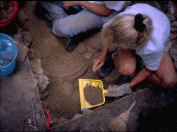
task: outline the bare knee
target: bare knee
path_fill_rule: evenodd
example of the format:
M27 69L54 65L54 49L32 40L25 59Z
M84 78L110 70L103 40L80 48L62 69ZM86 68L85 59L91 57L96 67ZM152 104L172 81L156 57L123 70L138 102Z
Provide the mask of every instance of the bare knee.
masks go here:
M174 77L164 77L161 82L162 82L162 86L165 88L170 88L168 89L175 87L176 83L177 83L177 79L176 76Z
M135 71L136 69L136 65L134 65L131 63L123 63L125 64L121 64L120 67L116 67L119 73L124 76L132 75Z

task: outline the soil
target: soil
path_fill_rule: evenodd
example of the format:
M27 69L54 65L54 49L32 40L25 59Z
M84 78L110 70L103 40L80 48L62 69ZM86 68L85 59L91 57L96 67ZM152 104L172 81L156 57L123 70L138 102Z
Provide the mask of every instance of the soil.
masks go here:
M97 86L97 87L90 85L87 84L84 89L84 93L85 99L89 104L93 106L96 105L97 105L103 102L103 98L102 89L101 88Z
M13 13L13 9L11 5L8 1L0 1L0 22L6 19L10 18Z
M100 44L98 34L96 34L87 39L82 43L79 44L75 51L71 52L66 52L66 45L68 41L67 39L59 37L53 34L48 26L47 27L48 23L46 21L36 14L37 6L37 1L27 1L23 2L19 2L19 12L23 11L24 17L28 17L28 20L22 18L18 22L18 26L22 28L24 31L28 31L32 34L33 40L32 44L28 46L29 50L28 51L28 57L30 60L39 59L41 60L41 64L44 71L44 75L48 77L50 82L47 87L48 95L45 99L42 99L42 104L44 109L48 107L50 114L59 119L63 117L67 119L71 119L76 114L82 113L80 103L78 80L79 78L86 79L90 78L90 73L92 70L93 60L99 56L99 51L94 53L90 59L84 58L85 48L88 52L87 47L92 48L92 44ZM118 84L116 83L120 80L117 80L110 82L104 80L99 77L98 73L96 73L91 77L94 79L102 80L105 89L110 85ZM121 98L106 98L104 105ZM140 88L146 88L146 86L140 86L135 88L137 92ZM84 73L80 73L77 71L82 71L85 67L87 69L82 72ZM78 52L79 48L83 46L82 50ZM68 81L64 76L70 78ZM92 103L90 99L87 99L87 101ZM89 88L85 90L91 91ZM90 110L96 109L95 107ZM97 104L95 103L93 100L93 104ZM91 93L87 92L89 95Z

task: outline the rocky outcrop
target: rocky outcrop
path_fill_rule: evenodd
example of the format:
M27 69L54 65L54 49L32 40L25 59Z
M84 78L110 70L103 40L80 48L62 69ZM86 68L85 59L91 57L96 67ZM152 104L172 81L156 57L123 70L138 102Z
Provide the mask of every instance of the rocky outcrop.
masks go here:
M38 81L37 80L38 84L37 82L36 85L39 91L40 97L42 99L46 98L48 95L47 86L49 83L49 78L43 74L43 70L41 66L41 60L39 59L35 59L31 61L31 68L34 74L34 75Z

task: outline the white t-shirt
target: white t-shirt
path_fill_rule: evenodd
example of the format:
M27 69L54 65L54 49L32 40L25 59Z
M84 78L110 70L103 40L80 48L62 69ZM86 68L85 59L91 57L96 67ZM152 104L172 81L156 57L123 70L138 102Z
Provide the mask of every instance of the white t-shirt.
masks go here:
M135 15L139 13L143 14L141 15L146 15L150 18L152 19L152 25L153 29L152 32L151 37L146 46L141 46L134 49L136 52L142 59L145 65L148 70L155 71L159 69L160 63L163 55L165 42L167 41L170 34L170 23L168 18L164 13L157 9L147 4L137 4L127 7L125 11L118 14L117 16L119 16L125 14L130 14ZM104 28L107 24L111 23L109 22L102 27Z
M107 8L115 10L109 15L110 16L104 17L102 15L102 18L105 23L109 21L114 18L117 14L117 12L121 10L125 4L125 1L89 1L90 3L97 4L102 4L106 6Z

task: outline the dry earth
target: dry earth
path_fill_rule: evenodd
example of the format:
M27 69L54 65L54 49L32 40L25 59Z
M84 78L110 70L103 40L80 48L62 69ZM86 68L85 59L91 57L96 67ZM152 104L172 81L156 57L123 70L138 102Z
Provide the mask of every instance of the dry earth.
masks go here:
M90 74L92 67L94 57L95 59L99 55L99 51L101 47L100 33L99 32L79 44L75 51L71 52L72 53L67 52L65 47L67 42L67 39L55 36L51 31L47 25L47 22L36 15L36 1L27 1L19 3L20 7L19 14L20 14L18 18L20 23L19 25L22 29L22 31L28 31L31 33L33 40L31 45L29 45L28 56L30 60L41 59L41 66L43 70L43 74L49 78L49 83L47 86L46 92L48 93L44 99L42 99L44 109L48 108L50 112L55 118L60 119L63 117L66 119L70 119L76 114L81 113L80 104L79 92L78 79L81 78L86 79L90 78ZM108 78L102 79L105 89L110 84L116 84L118 80L119 76L115 78L116 72L115 70ZM177 49L176 42L177 38L176 33L171 34L171 38L172 42L171 45ZM94 79L100 79L97 73L91 77ZM105 105L106 104L114 100L115 99L111 99L106 101ZM175 20L169 15L171 22ZM143 88L139 86L136 90Z

